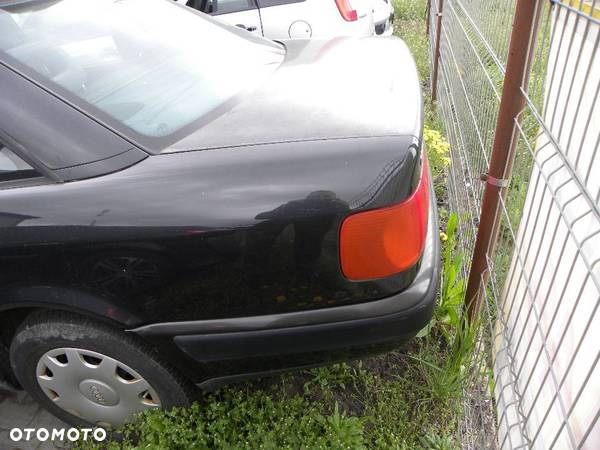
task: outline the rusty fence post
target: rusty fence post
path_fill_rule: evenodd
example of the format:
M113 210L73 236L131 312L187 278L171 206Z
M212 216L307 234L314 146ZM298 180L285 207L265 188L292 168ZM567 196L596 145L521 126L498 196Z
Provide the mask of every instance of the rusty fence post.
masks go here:
M431 5L431 1L433 0L429 0L427 1L426 10L426 36L429 37L430 27L430 23Z
M517 0L510 41L503 88L496 125L490 163L487 174L482 174L482 179L486 182L481 207L481 213L470 272L467 285L465 299L466 306L471 323L476 319L485 294L485 287L489 278L488 258L492 258L494 254L502 217L500 201L500 196L505 196L512 170L518 138L517 122L526 103L526 99L523 92L527 87L531 65L530 61L533 56L537 30L537 12L542 1L526 0Z
M437 21L436 25L435 48L433 66L431 84L432 93L431 94L431 99L434 103L437 99L437 86L439 66L440 54L441 28L442 30L442 16L443 12L444 0L439 0L438 6L436 14ZM431 3L436 0L430 0Z

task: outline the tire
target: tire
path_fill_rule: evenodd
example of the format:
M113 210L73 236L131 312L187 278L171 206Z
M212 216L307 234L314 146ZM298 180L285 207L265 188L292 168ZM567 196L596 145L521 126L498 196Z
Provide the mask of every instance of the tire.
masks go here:
M131 421L135 412L157 408L170 409L176 406L188 407L196 397L197 390L143 343L115 328L74 314L62 312L41 312L30 315L18 329L11 343L10 354L12 368L22 387L36 400L55 416L74 426L99 426L114 428Z

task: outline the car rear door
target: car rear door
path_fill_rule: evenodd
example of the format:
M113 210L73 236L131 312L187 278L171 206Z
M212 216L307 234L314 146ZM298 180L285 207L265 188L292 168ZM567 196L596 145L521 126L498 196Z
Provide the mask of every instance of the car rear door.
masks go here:
M187 5L201 11L219 18L232 25L245 29L254 34L263 35L263 31L260 14L256 0L192 0L187 2Z

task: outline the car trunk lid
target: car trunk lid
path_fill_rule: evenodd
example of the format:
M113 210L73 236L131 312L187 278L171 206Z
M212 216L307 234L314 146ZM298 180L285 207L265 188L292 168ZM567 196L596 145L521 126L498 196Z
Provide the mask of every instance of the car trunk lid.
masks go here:
M227 108L187 136L164 150L170 152L285 142L377 136L411 135L420 138L422 116L420 87L414 62L405 44L400 39L362 38L338 38L328 41L285 41L287 52L284 64L259 88L241 95Z

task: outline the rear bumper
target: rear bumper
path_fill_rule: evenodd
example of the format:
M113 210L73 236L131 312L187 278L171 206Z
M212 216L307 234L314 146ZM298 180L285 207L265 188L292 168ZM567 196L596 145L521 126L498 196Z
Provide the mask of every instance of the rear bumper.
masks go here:
M375 34L379 36L386 36L384 37L391 36L393 33L394 29L393 25L395 16L394 17L394 12L391 12L388 18L379 22L375 22Z
M414 308L396 313L377 317L339 322L262 330L228 333L183 335L174 337L174 341L179 348L194 360L205 363L215 361L234 360L255 357L273 356L299 354L356 348L396 342L401 343L411 338L428 323L432 315L435 302L435 290Z
M234 361L268 357L313 354L316 358L311 363L319 364L319 356L331 351L370 347L375 352L377 346L386 347L408 340L427 324L433 313L438 285L440 265L440 246L438 236L438 223L435 204L435 196L431 195L430 216L426 244L418 273L410 287L400 293L383 299L359 304L293 313L238 318L153 324L129 330L150 341L169 341L195 362L202 364L231 361L235 367ZM295 366L285 362L285 366ZM300 358L296 361L307 361Z

